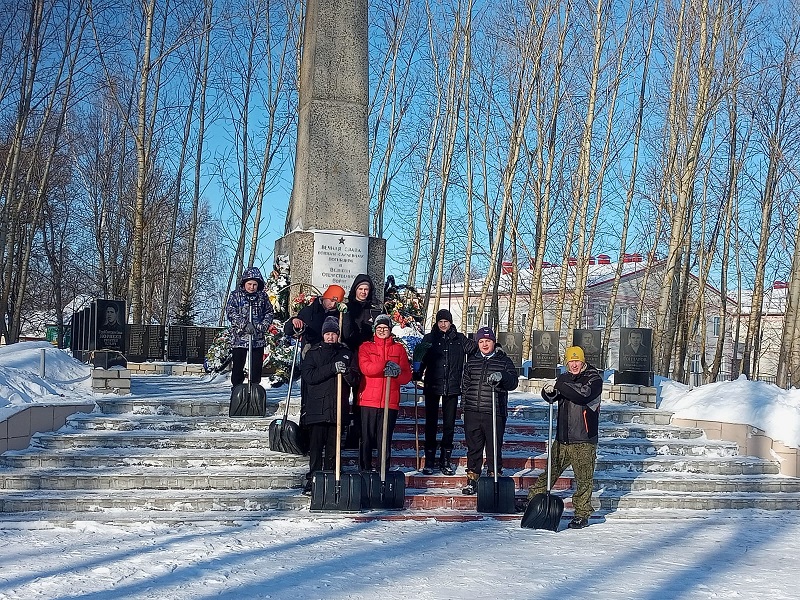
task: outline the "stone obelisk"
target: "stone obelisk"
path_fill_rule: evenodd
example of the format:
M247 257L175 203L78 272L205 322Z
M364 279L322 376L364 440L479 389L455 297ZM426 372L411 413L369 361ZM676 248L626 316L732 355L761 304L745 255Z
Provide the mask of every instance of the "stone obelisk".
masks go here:
M307 0L300 75L298 130L294 177L284 236L276 242L275 253L289 256L292 283L311 283L321 291L332 282L348 289L358 273L368 272L376 283L376 292L380 295L383 289L386 243L382 238L369 238L368 98L368 0L343 0L331 1Z

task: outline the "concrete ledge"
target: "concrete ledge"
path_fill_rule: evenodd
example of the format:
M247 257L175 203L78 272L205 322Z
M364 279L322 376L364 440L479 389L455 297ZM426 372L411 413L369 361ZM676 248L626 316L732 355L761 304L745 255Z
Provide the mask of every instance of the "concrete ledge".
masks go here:
M786 446L781 442L773 439L766 435L764 431L750 425L691 419L672 418L672 424L679 426L694 427L702 429L708 438L714 440L723 440L736 442L739 446L741 454L775 461L779 461L781 474L793 477L800 477L800 450Z
M68 416L80 412L84 413L91 412L95 409L95 405L92 401L73 404L33 404L22 409L0 422L0 453L9 450L20 450L28 447L32 435L39 432L54 431L62 427L65 423Z

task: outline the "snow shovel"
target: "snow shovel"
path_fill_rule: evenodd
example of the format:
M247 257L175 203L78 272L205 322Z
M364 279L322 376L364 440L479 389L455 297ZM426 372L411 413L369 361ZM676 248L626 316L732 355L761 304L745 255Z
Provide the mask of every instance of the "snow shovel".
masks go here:
M305 455L308 450L308 444L304 430L296 423L288 419L288 415L294 372L301 340L297 338L295 346L290 373L286 403L283 417L275 419L269 425L269 450L279 452L300 455Z
M419 429L418 425L419 421L418 412L418 390L417 381L414 381L414 407L415 429L415 450L416 464L415 466L417 471L420 471L420 461L419 438Z
M342 415L342 375L337 373L337 403L335 471L317 471L312 474L312 490L310 511L321 511L359 512L361 508L362 494L362 478L360 473L341 473L341 437Z
M253 381L254 366L252 356L253 352L253 334L248 334L248 384L242 383L235 386L232 391L230 400L229 411L229 417L264 417L266 413L266 393L263 387ZM252 303L249 304L249 323L252 323Z
M484 476L479 478L477 490L477 511L484 513L497 513L508 514L515 513L515 491L514 482L511 477L498 477L498 467L497 456L498 452L497 427L497 412L496 387L492 385L493 465L493 477Z
M545 529L553 531L558 531L561 518L564 508L563 498L551 494L551 470L552 436L553 404L550 403L548 438L547 483L547 493L540 493L535 495L528 504L521 520L521 527L535 529Z
M405 473L394 471L387 473L386 466L388 428L389 402L391 378L385 377L384 409L380 459L380 473L365 472L361 473L364 481L362 504L365 508L397 510L402 510L405 505Z

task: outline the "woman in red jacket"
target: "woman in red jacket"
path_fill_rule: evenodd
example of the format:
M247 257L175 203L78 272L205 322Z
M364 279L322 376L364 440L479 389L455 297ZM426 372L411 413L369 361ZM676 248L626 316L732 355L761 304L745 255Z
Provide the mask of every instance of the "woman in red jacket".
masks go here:
M362 374L359 390L359 404L361 412L362 437L359 457L361 470L368 471L373 470L372 461L373 449L377 449L379 454L383 432L383 423L384 397L387 377L391 380L389 395L389 412L387 434L387 452L385 457L378 456L378 460L384 460L388 471L391 451L391 440L399 410L400 388L411 380L412 372L404 345L394 342L391 332L392 321L388 315L382 314L375 318L373 326L374 334L373 340L364 343L359 347L358 358L359 368Z

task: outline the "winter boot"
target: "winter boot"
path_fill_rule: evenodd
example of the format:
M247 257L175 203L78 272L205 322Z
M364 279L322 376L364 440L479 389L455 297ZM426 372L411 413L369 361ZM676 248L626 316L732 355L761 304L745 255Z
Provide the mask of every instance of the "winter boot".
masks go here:
M568 528L573 529L581 529L586 527L590 524L587 518L578 516L574 516L572 520L568 523Z
M468 482L466 487L462 489L462 493L466 495L474 495L477 493L478 481L479 474L471 472L467 472Z
M440 468L443 475L451 476L455 474L455 470L451 462L452 449L441 449Z
M424 475L432 475L434 472L435 454L435 450L433 451L425 451L424 467L422 471Z

